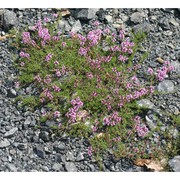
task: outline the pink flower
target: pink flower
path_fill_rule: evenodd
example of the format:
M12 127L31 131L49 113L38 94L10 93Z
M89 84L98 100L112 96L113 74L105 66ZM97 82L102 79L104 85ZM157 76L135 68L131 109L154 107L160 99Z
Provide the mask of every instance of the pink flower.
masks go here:
M67 43L66 45L66 42L62 42L62 47L66 47Z
M59 14L55 13L54 12L53 17L57 18L59 16L57 15Z
M23 62L21 62L20 65L22 67L26 64Z
M86 56L88 51L87 48L80 47L79 52L80 55L85 56Z
M42 103L46 101L45 100L44 98L40 98L40 102Z
M97 21L96 21L92 24L95 26L99 26L100 23Z
M55 60L54 65L58 65L59 63L60 62L56 61Z
M61 77L61 72L58 70L56 70L56 75L57 77Z
M52 57L52 54L50 53L45 57L45 61L48 62L49 62Z
M153 75L153 69L152 68L148 68L148 73L151 75Z
M54 85L52 86L54 90L54 91L59 92L61 90L58 86Z
M54 114L55 119L56 117L60 117L60 112L59 111L55 111Z
M89 146L88 149L88 155L91 156L92 156L92 150L93 152L92 147L93 146Z
M88 79L92 79L93 78L93 74L91 73L87 73L86 76Z

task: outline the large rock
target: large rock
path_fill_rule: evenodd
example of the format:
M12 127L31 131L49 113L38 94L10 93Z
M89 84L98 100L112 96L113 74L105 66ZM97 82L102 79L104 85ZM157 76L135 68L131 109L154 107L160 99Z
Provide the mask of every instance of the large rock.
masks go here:
M5 135L3 136L8 138L13 136L18 130L18 128L16 127L14 128L13 128L9 131L4 134Z
M157 88L158 92L167 93L172 93L174 90L174 85L172 81L168 80L165 80L159 83Z
M83 9L77 9L75 14L76 18L77 18L81 20L87 20L94 19L96 15L96 12L100 9L96 8L87 8Z
M73 25L71 31L71 32L75 32L76 33L82 30L82 26L79 20L77 20Z
M152 28L150 24L145 22L146 23L139 24L133 27L133 31L136 33L141 32L145 32L146 33L150 32L150 31Z
M171 168L174 172L180 172L180 156L175 156L173 159L169 160L169 162L168 163Z
M65 169L69 172L77 172L77 169L74 163L70 162L65 162Z
M150 109L153 109L155 106L150 100L146 99L142 99L137 101L138 106L143 107Z
M1 141L0 142L0 148L4 148L10 146L10 142L6 139L5 139Z
M3 25L6 30L8 30L14 26L17 25L18 20L15 13L12 11L7 10L4 12L4 16Z
M145 13L136 12L132 14L130 18L130 19L133 23L137 24L142 22L144 17L145 17L144 14Z

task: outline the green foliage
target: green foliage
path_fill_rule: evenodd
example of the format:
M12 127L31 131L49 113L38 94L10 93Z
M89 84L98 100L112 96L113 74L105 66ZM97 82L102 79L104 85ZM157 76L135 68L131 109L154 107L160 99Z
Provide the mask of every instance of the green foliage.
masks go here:
M137 125L134 118L143 112L147 108L138 108L136 100L147 96L151 94L148 88L153 82L147 82L140 86L133 85L133 88L127 88L128 83L132 82L131 78L137 75L139 70L134 67L138 64L133 64L134 58L137 52L141 50L143 41L146 37L145 33L131 34L132 39L135 45L132 48L132 53L123 52L122 50L116 51L111 50L105 51L102 48L104 41L109 47L122 46L119 44L126 41L124 39L113 42L112 37L103 35L99 40L98 44L91 46L86 42L84 47L89 48L88 55L84 56L79 53L81 47L79 38L75 37L66 38L63 34L58 36L59 40L51 40L42 45L42 39L36 31L30 33L31 37L36 43L35 45L21 43L22 37L17 35L16 43L13 43L19 51L29 54L29 58L21 57L15 60L15 65L20 72L19 80L22 87L31 84L35 85L37 89L36 93L21 99L22 105L31 107L32 109L44 107L47 111L45 116L41 117L41 122L45 122L49 120L57 120L54 114L60 112L60 127L53 127L54 130L58 130L67 133L72 137L76 136L80 137L87 138L92 145L94 154L96 154L97 160L106 151L113 149L115 157L123 157L127 156L133 159L137 157L151 157L159 154L159 150L148 154L147 150L151 143L148 139L153 136L153 132L149 132L148 136L139 137L136 127ZM83 102L83 106L79 108L76 114L76 122L72 122L70 118L67 115L73 108L72 100L74 100L78 97ZM104 119L112 116L117 111L117 116L123 118L116 125L111 125L105 124ZM141 88L148 89L147 93L136 99L124 100L128 95L141 90ZM46 26L49 30L51 36L57 36L56 25L52 26L47 24ZM139 57L138 63L141 64L146 59L148 54L145 52ZM122 63L119 59L119 55L127 57L127 61ZM109 55L111 59L108 63L102 60L105 56L106 59ZM120 108L118 104L122 97L123 106ZM142 115L141 123L145 125L144 117ZM98 64L97 60L101 61L100 68L98 68ZM174 122L179 123L179 119L177 117ZM158 143L153 146L158 150ZM46 60L48 55L53 56ZM62 74L57 76L58 71ZM92 75L90 79L88 73ZM81 117L83 113L87 115ZM66 43L65 47L61 44ZM55 88L61 88L56 91ZM24 65L20 64L24 61ZM119 71L121 75L117 75ZM106 100L108 105L105 104ZM91 129L98 128L95 130Z

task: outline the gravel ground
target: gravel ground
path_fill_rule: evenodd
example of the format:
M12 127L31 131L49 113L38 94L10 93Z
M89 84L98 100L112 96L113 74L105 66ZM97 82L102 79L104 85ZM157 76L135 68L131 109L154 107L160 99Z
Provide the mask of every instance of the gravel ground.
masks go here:
M20 91L15 88L15 80L18 72L13 67L13 56L7 39L0 41L0 171L9 171L13 172L18 171L56 171L60 172L69 171L67 172L75 171L91 172L100 171L99 167L96 161L87 155L87 149L89 145L86 140L76 138L62 137L55 137L55 134L48 128L48 124L40 130L35 128L39 117L39 111L33 113L22 109L18 109L14 102L16 96L23 93L31 93L34 87L29 87ZM142 30L148 33L148 41L144 42L142 51L150 51L149 56L143 65L144 71L150 66L154 68L161 66L156 58L160 57L171 62L175 67L174 72L163 81L159 83L156 87L158 91L163 93L158 95L154 95L151 99L146 99L138 103L143 104L148 104L150 109L146 117L149 126L156 126L153 122L153 109L157 112L164 111L175 115L179 115L180 107L180 53L180 9L70 9L70 15L63 17L58 26L59 29L63 28L67 31L82 32L92 28L92 22L97 19L102 23L104 27L109 27L115 31L120 28L125 28L126 31L134 30L135 32ZM30 28L38 19L42 19L46 17L51 17L53 13L57 13L58 9L0 9L0 35L5 36L13 26L21 29L27 27L27 24ZM127 172L147 171L148 170L134 165L133 162L126 158L115 160L111 154L103 157L102 171ZM180 154L170 159L168 163L172 171L180 172ZM179 129L174 129L172 132L175 138L178 138ZM169 121L168 117L164 117L164 129L168 125Z

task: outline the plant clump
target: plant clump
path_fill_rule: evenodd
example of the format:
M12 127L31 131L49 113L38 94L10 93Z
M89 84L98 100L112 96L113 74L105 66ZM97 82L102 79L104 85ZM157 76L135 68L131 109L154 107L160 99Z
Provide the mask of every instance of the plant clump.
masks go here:
M155 72L150 67L147 71L146 81L142 81L138 76L141 68L141 63L144 58L140 59L137 64L133 63L134 56L141 46L139 45L146 35L142 34L134 34L131 41L127 36L124 30L120 30L117 34L113 32L108 28L104 29L100 28L99 23L95 22L94 28L86 34L75 33L71 32L67 35L62 32L58 31L50 25L39 20L35 26L30 31L22 32L22 36L18 39L19 51L19 58L15 62L17 67L21 73L19 77L19 82L20 86L28 86L32 83L36 88L36 93L21 98L22 104L28 106L33 110L40 109L42 114L41 122L52 121L57 122L57 128L60 133L68 133L72 136L81 136L88 139L91 144L88 149L88 153L91 157L92 153L98 154L112 149L115 156L120 157L127 156L132 158L139 157L153 157L156 153L161 151L158 144L150 142L149 138L152 134L149 129L142 115L142 109L138 107L136 101L140 99L152 95L154 91L154 85L158 80L161 81L174 68L167 62L164 63L163 67Z

